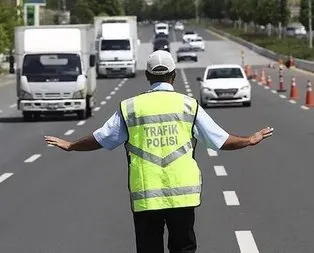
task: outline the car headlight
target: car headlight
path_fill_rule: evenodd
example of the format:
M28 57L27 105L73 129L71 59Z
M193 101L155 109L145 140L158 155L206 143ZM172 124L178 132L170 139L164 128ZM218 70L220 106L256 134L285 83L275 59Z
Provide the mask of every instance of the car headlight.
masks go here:
M23 90L20 90L20 97L19 95L20 99L33 99L33 98L32 94Z
M245 90L250 88L250 85L246 85L244 86L239 90Z
M213 90L207 87L203 87L203 89L202 87L203 91L207 91L208 92L213 91Z
M85 90L83 89L78 91L77 91L73 93L73 98L76 99L80 99L85 98Z

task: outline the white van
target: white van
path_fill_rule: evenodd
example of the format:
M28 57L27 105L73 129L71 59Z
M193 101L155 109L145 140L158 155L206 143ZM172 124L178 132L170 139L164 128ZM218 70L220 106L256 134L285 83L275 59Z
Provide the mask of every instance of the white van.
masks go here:
M305 37L307 36L307 32L305 26L304 26L300 23L290 23L292 24L288 24L285 30L285 35L291 37Z
M168 36L169 34L169 25L165 23L159 23L155 24L155 34L164 34Z

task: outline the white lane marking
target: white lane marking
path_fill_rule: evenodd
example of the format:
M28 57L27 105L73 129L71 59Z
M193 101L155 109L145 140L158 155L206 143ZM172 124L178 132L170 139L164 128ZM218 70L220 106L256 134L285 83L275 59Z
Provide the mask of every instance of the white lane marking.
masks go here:
M93 111L97 112L98 111L102 108L100 107L96 107L96 109L95 107Z
M227 176L227 173L224 166L214 166L214 171L215 169L216 176Z
M0 110L0 114L4 113L2 112L4 111Z
M120 89L117 87L113 90L118 91Z
M224 196L225 200L227 206L239 206L240 204L237 196L235 192L236 191L223 191Z
M278 96L281 96L279 97L285 99L286 97L287 96L282 94Z
M117 92L113 91L109 93L111 94L109 95L113 95Z
M40 157L41 157L41 154L35 154L33 155L24 161L24 163L31 163L35 161Z
M87 122L84 120L80 121L77 123L77 126L81 126L85 124Z
M67 136L74 134L73 133L76 131L74 129L71 129L67 131L63 134Z
M294 100L290 100L288 101L292 104L296 104L296 101Z
M1 175L0 178L0 183L4 182L4 181L13 175L15 174L13 173L5 173Z
M218 152L214 150L210 149L207 149L208 155L211 156L218 156Z
M123 80L125 83L128 79L129 78L124 78Z
M10 104L9 108L16 108L17 106L17 104L15 103L11 105Z
M251 231L235 231L235 233L240 250L240 253L259 253L259 251L256 244L253 236Z
M188 85L185 85L185 88L190 88L190 85L186 84Z
M267 86L264 86L264 90L265 89L267 90L271 88Z
M53 147L55 146L51 144L47 144L47 147Z
M104 105L108 102L104 101L100 101L102 102L99 104Z
M185 90L189 93L191 93L192 90L189 88L188 88Z
M123 83L121 83L117 85L119 86L117 87L122 87L123 85Z
M309 110L309 107L303 105L302 104L301 109L308 110Z
M261 86L263 84L260 82L258 82L258 85Z
M274 94L276 94L279 93L275 90L271 90L271 92Z
M188 93L188 96L193 97L193 94L192 93Z
M109 100L111 99L111 96L107 96L106 99Z

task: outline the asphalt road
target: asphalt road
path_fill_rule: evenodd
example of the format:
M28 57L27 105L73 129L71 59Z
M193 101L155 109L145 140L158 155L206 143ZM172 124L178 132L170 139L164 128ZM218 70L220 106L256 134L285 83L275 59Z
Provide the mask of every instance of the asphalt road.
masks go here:
M116 110L121 100L144 91L149 88L141 67L135 79L106 79L98 80L97 107L93 117L85 121L77 121L74 117L44 119L39 122L23 123L20 112L15 109L15 87L11 78L8 85L7 78L0 78L0 110L0 202L0 253L101 253L105 252L126 253L135 252L134 234L127 187L127 165L123 146L111 152L103 150L86 153L67 153L46 145L43 140L43 135L54 135L70 139L74 139L90 133L102 125ZM276 253L314 253L314 223L313 172L314 111L301 108L304 82L309 79L314 81L311 75L289 70L285 70L286 83L293 74L300 83L300 100L294 104L288 101L288 91L285 98L252 82L253 88L252 108L237 107L215 108L205 109L213 118L231 134L246 135L269 125L275 128L274 136L258 146L236 151L215 153L198 145L196 158L203 172L203 203L197 210L196 231L198 238L199 253L255 253L259 252ZM198 66L186 62L179 66L175 87L177 91L199 98L199 85L196 81L196 77L201 76L206 65L212 63L241 63L239 51L244 50L247 59L253 67L259 69L266 65L269 61L237 45L198 28L199 33L207 40L207 47ZM148 26L139 28L140 38L142 42L140 60L145 63L153 35L153 28ZM172 47L179 44L181 33L171 33ZM274 90L276 86L275 80L278 75L276 70L267 69L267 73L274 77Z

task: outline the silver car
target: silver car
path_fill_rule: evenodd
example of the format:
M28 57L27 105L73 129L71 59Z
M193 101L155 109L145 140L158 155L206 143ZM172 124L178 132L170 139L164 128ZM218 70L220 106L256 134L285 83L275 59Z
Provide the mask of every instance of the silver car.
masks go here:
M196 51L198 51L194 48L190 46L184 46L179 48L176 53L177 57L177 62L184 61L188 60L196 62L198 61L198 57Z

